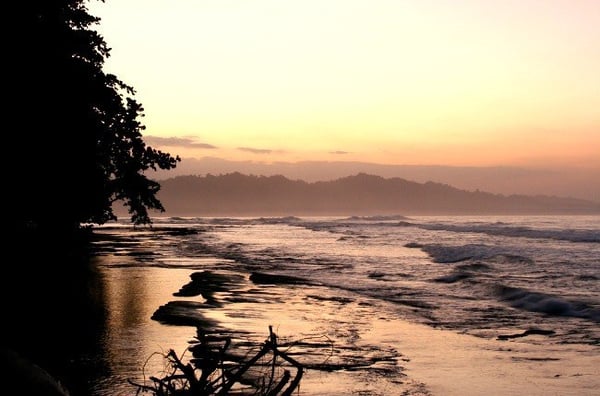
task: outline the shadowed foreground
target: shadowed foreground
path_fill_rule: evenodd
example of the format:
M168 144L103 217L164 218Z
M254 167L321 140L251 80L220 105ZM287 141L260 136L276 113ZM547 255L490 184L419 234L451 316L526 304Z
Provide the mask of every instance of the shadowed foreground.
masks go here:
M17 376L8 382L14 394L46 394L29 388L35 384L35 379L41 379L46 375L66 388L71 396L88 395L90 379L107 370L99 356L103 353L100 342L103 333L105 314L102 284L90 261L86 246L88 233L79 233L69 236L32 233L14 233L8 241L14 252L7 287L2 288L2 309L8 319L3 328L2 351L8 372ZM43 381L47 385L54 381Z

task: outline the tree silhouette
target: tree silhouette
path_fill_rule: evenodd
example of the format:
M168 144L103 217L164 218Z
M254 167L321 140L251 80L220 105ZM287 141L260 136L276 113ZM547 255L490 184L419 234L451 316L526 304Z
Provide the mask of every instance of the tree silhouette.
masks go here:
M8 181L9 187L4 195L9 199L10 217L18 227L54 230L61 227L65 229L79 228L84 223L102 224L116 218L112 206L118 201L127 206L134 224L151 224L149 210L165 211L156 195L161 186L146 175L145 171L174 168L180 159L145 145L141 132L145 129L140 121L144 108L134 99L135 91L115 76L102 70L110 50L102 36L92 28L101 21L90 14L84 0L31 0L12 2L7 17L17 22L10 38L13 50L7 62L9 69L6 77L10 102L6 108L5 124L11 125L9 140L11 147Z

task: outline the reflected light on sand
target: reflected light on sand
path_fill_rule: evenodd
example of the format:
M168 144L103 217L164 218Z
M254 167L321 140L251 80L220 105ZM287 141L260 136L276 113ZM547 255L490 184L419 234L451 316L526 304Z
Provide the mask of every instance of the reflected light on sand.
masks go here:
M160 374L164 368L164 362L157 354L173 349L179 354L184 352L188 342L195 334L195 328L184 326L169 326L161 324L151 319L153 313L159 306L177 298L172 296L189 278L190 270L182 270L145 267L121 267L103 271L106 288L106 302L108 309L108 319L106 337L103 341L110 366L127 378L110 378L115 383L102 385L104 390L112 392L116 390L132 393L136 390L127 383L128 378L142 384L144 372L146 376Z

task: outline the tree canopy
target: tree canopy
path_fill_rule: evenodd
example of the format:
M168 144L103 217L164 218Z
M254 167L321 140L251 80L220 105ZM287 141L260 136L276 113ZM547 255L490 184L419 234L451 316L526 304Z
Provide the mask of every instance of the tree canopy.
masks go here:
M9 201L10 218L20 227L79 227L85 223L101 224L116 219L112 206L118 201L127 206L134 224L151 224L149 210L165 211L156 195L161 185L147 176L148 171L174 168L180 158L147 146L143 139L143 106L134 99L135 90L112 74L104 72L103 67L110 50L104 39L93 27L101 21L90 14L84 0L30 0L13 4L7 16L17 22L10 38L12 52L8 58L9 71L6 76L9 102L4 123L12 126L8 130L11 155L8 172L9 189L5 190Z

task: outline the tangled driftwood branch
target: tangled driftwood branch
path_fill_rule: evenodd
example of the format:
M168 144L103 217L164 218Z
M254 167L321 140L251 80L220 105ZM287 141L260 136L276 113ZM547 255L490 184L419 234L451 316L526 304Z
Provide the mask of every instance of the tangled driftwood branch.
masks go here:
M231 342L230 337L208 336L198 329L197 342L188 348L192 353L193 357L187 365L172 349L165 356L171 369L169 373L162 378L150 377L151 385L129 382L137 388L137 394L148 392L157 396L171 396L175 395L188 396L216 396L238 394L251 394L265 396L290 396L298 386L303 375L304 367L285 352L279 349L276 335L269 325L269 335L258 352L248 359L236 357L228 352ZM293 378L290 369L295 371Z

